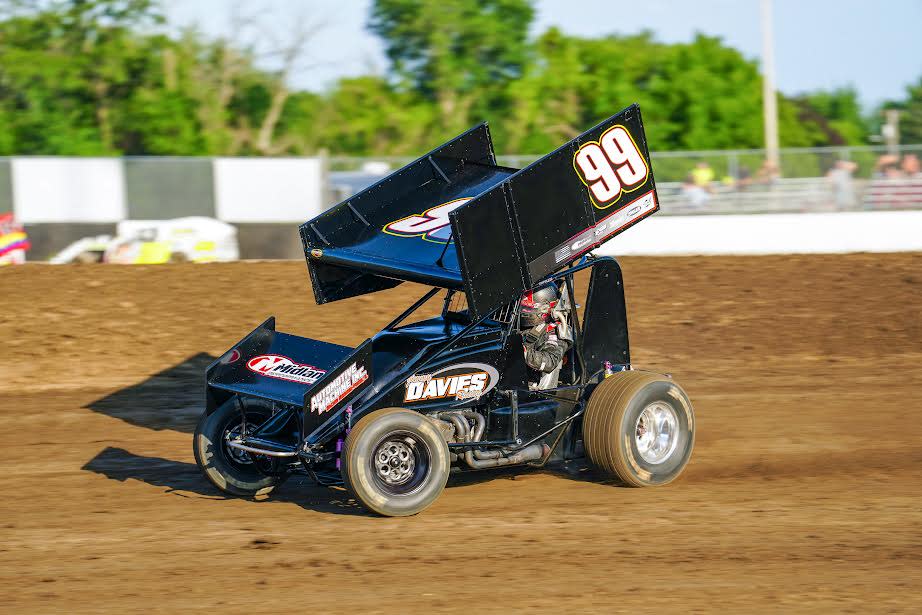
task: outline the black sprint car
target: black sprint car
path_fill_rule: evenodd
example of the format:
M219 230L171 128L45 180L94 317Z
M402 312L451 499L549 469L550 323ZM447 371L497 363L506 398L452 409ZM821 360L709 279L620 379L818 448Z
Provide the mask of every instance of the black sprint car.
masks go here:
M622 273L614 258L593 256L590 251L659 209L640 109L634 104L522 170L497 166L487 124L473 128L299 227L316 302L326 303L394 287L407 280L433 287L372 338L355 349L275 331L274 317L267 320L215 361L206 371L206 407L194 436L194 454L203 474L222 491L244 497L267 493L293 472L306 473L322 484L343 482L363 506L384 516L417 514L438 498L452 470L469 471L516 465L538 465L585 456L596 467L633 486L663 485L675 479L688 464L695 433L693 408L683 389L669 377L631 367ZM526 365L520 316L525 293L553 283L560 295L555 317L565 320L573 340L555 373L536 382ZM439 294L443 302L440 316L414 321L412 314ZM576 296L575 274L586 269L589 280L586 296Z

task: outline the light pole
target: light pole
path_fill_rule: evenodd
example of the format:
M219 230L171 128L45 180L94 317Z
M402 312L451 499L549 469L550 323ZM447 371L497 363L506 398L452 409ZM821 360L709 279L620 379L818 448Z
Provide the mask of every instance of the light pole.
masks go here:
M766 159L780 171L779 158L778 119L774 67L773 18L773 0L761 0L762 55L763 59L763 108L764 140L766 152Z

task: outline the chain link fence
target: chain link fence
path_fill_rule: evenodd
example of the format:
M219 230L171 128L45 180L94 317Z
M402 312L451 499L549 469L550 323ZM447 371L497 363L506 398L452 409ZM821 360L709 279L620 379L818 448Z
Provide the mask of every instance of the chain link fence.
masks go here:
M882 146L791 148L781 150L777 170L767 164L765 149L737 150L662 152L652 154L654 171L664 214L717 214L888 209L922 209L922 171L918 168L922 155L922 144L901 146L894 151ZM330 179L334 197L341 201L391 171L411 161L410 157L333 157L329 159ZM538 159L538 155L498 156L498 164L520 169Z
M871 179L881 158L893 155L899 159L914 155L922 160L922 144L898 146L892 151L885 146L856 146L801 148L785 148L780 150L780 176L784 178L810 178L823 177L841 161L849 161L857 164L853 176L857 179ZM738 180L756 176L765 164L766 152L761 149L741 149L737 150L716 150L657 152L652 153L655 174L658 182L682 182L699 163L707 163L714 171L718 179L730 178ZM411 162L415 157L386 156L378 157L354 157L334 156L329 158L329 167L332 172L357 172L370 169L374 172L385 173ZM514 168L521 168L538 159L542 155L508 155L497 157L498 164Z

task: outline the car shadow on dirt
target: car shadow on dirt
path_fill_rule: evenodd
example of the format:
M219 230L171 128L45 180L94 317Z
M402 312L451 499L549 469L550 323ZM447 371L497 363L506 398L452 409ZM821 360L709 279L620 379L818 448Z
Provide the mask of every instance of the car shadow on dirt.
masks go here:
M593 468L585 459L577 459L565 462L552 462L542 467L526 466L517 466L470 472L453 472L450 478L446 488L466 486L489 482L496 480L509 480L526 479L531 476L542 474L577 481L608 485L615 487L626 487L622 482Z
M84 465L81 469L99 474L121 482L131 479L167 489L167 493L182 497L217 499L242 499L225 496L203 477L194 463L181 462L157 457L138 455L121 448L107 447ZM293 476L264 499L250 500L255 504L267 505L273 502L293 503L307 510L326 513L365 516L369 515L344 489L318 486L305 476Z
M565 462L557 462L551 463L541 469L541 472L559 477L582 482L588 482L607 485L614 487L630 488L618 479L598 470L590 465L587 459L583 458L579 458Z
M204 406L204 375L206 369L216 358L208 353L198 353L179 363L155 374L137 384L126 387L96 400L86 405L89 409L127 422L134 425L160 431L168 429L192 434Z

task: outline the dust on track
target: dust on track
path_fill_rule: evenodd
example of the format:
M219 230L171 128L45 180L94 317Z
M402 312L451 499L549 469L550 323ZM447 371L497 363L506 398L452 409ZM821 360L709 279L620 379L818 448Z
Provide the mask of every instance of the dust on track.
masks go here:
M578 464L560 471L483 473L454 480L434 507L412 519L368 517L343 491L317 488L293 479L266 501L224 499L199 476L191 455L191 434L200 408L203 366L272 313L283 330L355 346L425 290L411 285L326 306L313 305L303 262L151 267L30 266L0 270L0 410L9 440L0 461L3 500L0 528L0 583L8 612L146 612L315 610L321 612L434 612L556 610L579 612L919 611L922 582L922 254L880 255L624 259L634 363L672 373L688 390L698 413L698 448L680 481L660 489L626 489Z

